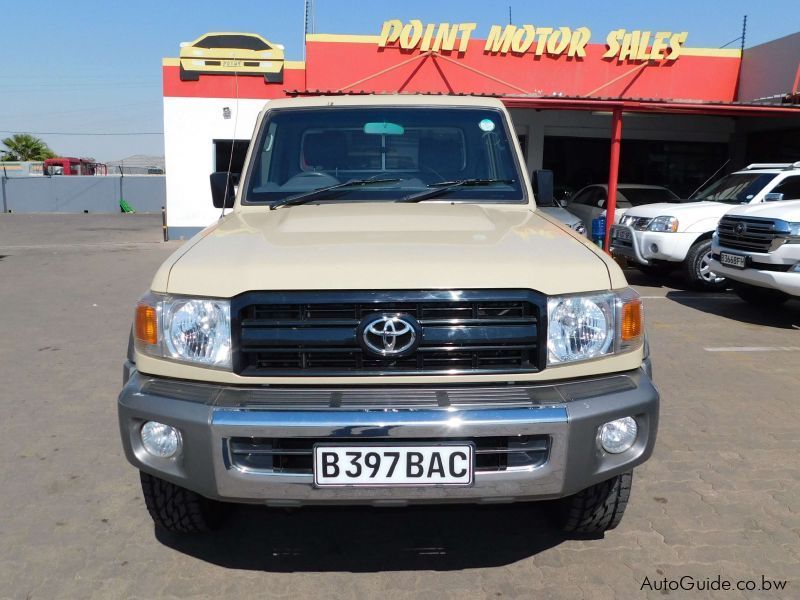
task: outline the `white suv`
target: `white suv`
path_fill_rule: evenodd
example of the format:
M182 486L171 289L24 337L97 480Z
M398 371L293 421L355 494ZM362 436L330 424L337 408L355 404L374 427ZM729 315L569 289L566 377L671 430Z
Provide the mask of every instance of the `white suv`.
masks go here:
M731 280L736 293L746 301L759 305L776 305L788 300L791 296L800 297L800 200L737 207L724 215L713 238L711 264L714 271ZM776 193L774 199L779 200Z
M800 162L790 164L752 164L740 171L728 175L698 192L687 202L679 204L664 203L640 206L630 209L611 230L611 250L614 255L624 257L645 272L664 273L680 267L689 283L699 288L716 289L726 286L725 278L711 268L711 239L720 219L733 205L762 203L770 194L770 199L800 199Z

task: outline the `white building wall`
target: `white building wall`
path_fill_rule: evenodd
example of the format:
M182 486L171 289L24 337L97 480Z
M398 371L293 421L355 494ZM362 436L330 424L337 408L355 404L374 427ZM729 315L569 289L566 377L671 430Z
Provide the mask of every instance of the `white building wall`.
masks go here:
M267 100L257 99L203 98L164 97L164 129L166 172L167 222L171 238L176 239L188 236L212 223L219 217L220 211L213 207L208 176L214 171L214 140L247 140L251 138L257 117ZM224 118L223 110L226 106L231 109L230 119Z

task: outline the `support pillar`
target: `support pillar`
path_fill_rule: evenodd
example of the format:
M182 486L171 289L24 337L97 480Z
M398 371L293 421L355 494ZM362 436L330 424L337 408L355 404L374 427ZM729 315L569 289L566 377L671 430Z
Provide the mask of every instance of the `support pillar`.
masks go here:
M604 251L609 252L610 236L610 230L614 223L614 219L616 207L619 167L621 138L622 130L622 110L618 108L613 110L612 117L610 154L610 163L608 183L608 194L606 212L606 228L604 244Z

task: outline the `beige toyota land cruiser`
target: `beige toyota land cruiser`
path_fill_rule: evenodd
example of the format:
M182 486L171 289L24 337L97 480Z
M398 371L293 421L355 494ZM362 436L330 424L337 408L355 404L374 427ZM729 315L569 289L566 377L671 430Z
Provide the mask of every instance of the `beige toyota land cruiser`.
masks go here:
M271 101L260 115L242 174L215 173L210 176L214 206L229 213L189 241L164 263L136 307L124 386L118 400L120 431L127 458L140 472L146 506L157 526L176 532L202 532L215 527L230 502L289 507L318 504L393 506L422 503L546 501L557 523L567 531L600 533L619 524L631 491L632 469L650 457L656 437L659 396L651 381L641 302L613 261L584 238L538 211L509 115L500 101L485 98L414 96L336 96Z

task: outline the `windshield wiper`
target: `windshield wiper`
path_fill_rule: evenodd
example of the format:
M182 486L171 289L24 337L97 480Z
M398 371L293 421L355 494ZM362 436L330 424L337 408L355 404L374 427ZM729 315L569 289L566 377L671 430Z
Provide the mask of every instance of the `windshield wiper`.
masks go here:
M370 179L354 179L346 182L320 188L312 190L291 196L278 201L270 206L270 210L274 210L280 207L301 205L326 196L331 196L330 192L334 192L352 186L362 186L374 184L389 183L395 183L402 180L399 178L392 178L376 179L372 178Z
M429 185L427 190L401 198L395 202L405 203L418 202L442 195L453 189L461 187L484 186L496 183L511 184L516 181L512 179L480 179L475 178L440 182Z

